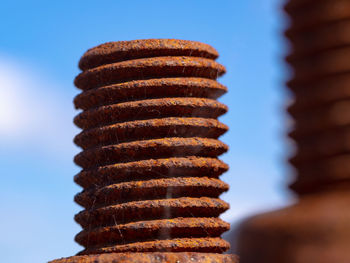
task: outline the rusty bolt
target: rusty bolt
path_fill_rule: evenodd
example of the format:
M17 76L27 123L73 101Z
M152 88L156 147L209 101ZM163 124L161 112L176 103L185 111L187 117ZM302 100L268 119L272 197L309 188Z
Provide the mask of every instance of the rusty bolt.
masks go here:
M350 262L350 254L348 250L350 242L350 214L349 210L350 198L350 127L350 0L324 0L320 1L304 0L289 0L284 8L290 19L290 25L285 34L291 44L291 52L286 59L293 72L293 77L286 83L295 98L287 109L294 122L293 128L288 135L295 142L296 152L289 161L295 169L297 175L290 188L298 194L299 199L297 203L286 208L252 217L242 224L238 245L238 252L243 263L267 263L271 262L290 263L299 263Z
M88 50L78 63L82 71L75 79L75 84L82 92L74 98L75 108L83 110L74 120L75 124L84 130L74 138L74 142L84 150L74 158L75 163L83 168L74 181L85 189L75 196L75 201L85 208L74 217L83 229L74 239L85 248L77 256L56 260L51 263L96 262L218 262L227 263L238 262L235 256L222 254L230 245L219 236L230 228L228 224L217 217L228 208L228 204L219 199L219 195L228 189L228 185L217 178L229 167L217 158L229 148L217 139L229 128L216 119L227 111L227 107L215 100L226 92L227 88L214 80L225 73L225 68L214 60L218 57L217 51L209 45L197 42L168 39L151 39L107 43Z

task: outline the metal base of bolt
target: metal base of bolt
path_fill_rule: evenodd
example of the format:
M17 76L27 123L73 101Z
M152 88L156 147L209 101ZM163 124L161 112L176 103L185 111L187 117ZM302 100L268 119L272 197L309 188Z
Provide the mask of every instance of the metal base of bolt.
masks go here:
M301 198L298 203L280 210L256 216L247 220L242 226L238 242L238 252L241 257L243 263L268 263L273 262L286 263L303 263L346 262L350 262L349 244L350 242L350 213L349 209L350 197L349 190L310 195Z
M226 254L207 253L185 252L151 252L147 253L112 253L95 255L75 256L54 260L48 263L135 263L175 263L238 263L238 257L234 255Z

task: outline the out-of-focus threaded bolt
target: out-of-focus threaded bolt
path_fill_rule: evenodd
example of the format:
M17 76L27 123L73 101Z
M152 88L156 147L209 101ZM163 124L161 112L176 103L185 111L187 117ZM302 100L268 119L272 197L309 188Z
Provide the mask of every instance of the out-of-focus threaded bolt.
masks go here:
M294 102L289 106L288 110L295 122L294 129L289 134L296 144L298 152L289 160L296 169L298 177L290 187L299 194L305 194L339 187L343 188L350 180L350 167L347 165L350 161L349 127L350 123L350 61L350 1L335 1L308 2L303 4L296 1L291 1L285 7L292 21L291 27L285 32L292 45L292 53L286 58L294 71L294 78L287 83L295 98ZM311 16L302 17L301 13L313 10Z
M197 42L166 39L151 39L107 43L88 50L81 59L78 66L84 71L75 78L75 85L83 91L74 100L76 108L84 110L73 120L75 124L84 130L73 141L84 150L73 160L84 169L75 176L75 182L85 189L75 196L75 201L86 209L76 215L75 220L84 228L74 239L85 248L80 255L52 262L221 262L237 262L236 256L221 254L229 248L229 243L220 238L221 234L229 229L229 224L217 217L228 208L228 204L218 198L221 193L228 190L228 185L217 178L229 167L217 158L229 148L218 139L228 128L216 119L227 111L227 107L215 100L226 92L226 88L214 80L225 72L225 68L214 61L218 55L217 51L208 45Z
M242 263L268 263L272 262L289 263L301 263L350 262L349 246L350 242L350 165L350 9L350 0L290 0L285 7L292 23L285 34L291 43L291 53L286 59L293 71L293 77L287 84L294 96L294 102L287 108L294 121L294 128L289 134L296 146L296 154L289 160L298 175L290 187L299 195L299 202L290 207L251 218L242 225L239 241L239 252Z

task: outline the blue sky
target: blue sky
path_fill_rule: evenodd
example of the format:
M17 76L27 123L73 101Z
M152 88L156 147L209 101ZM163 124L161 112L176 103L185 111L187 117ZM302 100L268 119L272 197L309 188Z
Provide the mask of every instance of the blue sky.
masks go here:
M286 22L281 11L282 2L278 0L224 1L115 1L18 1L2 0L0 15L0 171L1 178L0 205L0 230L2 234L0 241L1 260L8 263L28 263L45 262L51 259L75 254L81 249L72 239L81 228L73 222L73 215L82 209L73 203L73 196L81 189L73 183L73 177L80 169L73 164L72 158L80 150L72 144L73 136L80 131L73 126L72 120L75 113L71 99L79 92L73 85L73 79L78 73L77 62L85 50L98 44L109 41L149 38L175 38L201 41L212 45L221 53L218 61L226 66L227 74L218 81L229 87L229 93L219 100L229 105L230 111L220 119L230 126L230 131L221 139L230 145L230 152L222 157L232 168L221 178L232 185L230 191L221 197L231 203L231 210L222 216L233 224L249 215L286 204L291 196L284 188L291 176L286 161L289 147L284 135L289 121L283 111L289 100L283 84L287 77L287 70L282 59L288 47L281 36Z

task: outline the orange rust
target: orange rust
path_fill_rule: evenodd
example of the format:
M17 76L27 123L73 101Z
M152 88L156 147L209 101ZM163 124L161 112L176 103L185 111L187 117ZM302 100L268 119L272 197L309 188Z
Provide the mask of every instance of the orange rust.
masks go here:
M175 252L182 252L190 250L194 252L215 253L221 253L227 250L230 246L228 242L220 238L207 238L179 238L167 240L160 240L141 242L130 243L121 245L117 245L108 247L94 247L88 248L80 253L82 255L89 254L111 253L116 252L120 253L127 252L150 252L154 251Z
M105 166L101 166L96 168L82 171L76 175L74 179L76 183L87 189L93 188L95 186L99 187L120 182L124 182L136 180L145 180L161 178L184 177L198 177L202 176L209 177L218 177L224 172L228 170L227 164L215 158L189 156L187 157L175 157L163 159L153 159L112 164Z
M166 77L200 77L204 78L215 79L219 76L223 75L226 71L225 67L214 61L206 58L188 57L156 57L154 58L146 58L131 60L100 66L80 73L75 79L74 84L80 89L84 90L132 80Z
M75 97L74 102L76 108L85 110L104 105L139 99L156 98L181 97L186 97L209 98L216 99L227 92L227 88L214 80L203 78L186 77L188 78L162 78L156 79L138 80L109 85L84 91Z
M215 119L227 112L227 106L212 99L200 98L162 98L160 99L152 99L127 102L104 106L84 111L76 116L74 119L74 123L79 127L85 129L108 124L133 120L133 119L137 120L157 118L176 117L196 117L211 118Z
M127 241L129 242L136 241L140 242L146 237L150 236L157 237L157 240L169 239L173 235L184 238L207 235L211 237L215 237L219 236L225 231L229 230L229 224L217 218L187 218L179 217L172 219L162 219L147 221L142 221L134 222L112 226L100 227L95 228L88 231L84 230L76 236L76 241L83 246L91 245L92 246L97 246L106 242L112 242L120 245Z
M120 143L118 144L91 148L84 151L75 156L74 161L76 164L86 169L97 166L105 165L114 163L148 159L153 158L178 157L187 156L216 157L224 153L228 150L228 146L220 141L215 139L197 137L187 138L171 137L173 138L168 138L144 140Z
M149 39L106 43L87 51L81 59L79 65L83 72L76 77L75 84L81 91L74 100L75 108L84 110L73 120L83 131L75 137L74 142L84 150L73 158L75 163L84 168L73 180L85 189L75 196L75 201L86 209L76 215L75 220L84 228L76 237L76 241L85 247L80 253L88 256L63 259L54 262L121 262L177 262L188 259L192 262L234 263L239 261L231 255L219 255L229 248L229 244L219 236L229 229L229 224L218 218L230 206L219 198L221 193L228 190L228 185L218 178L229 167L217 158L229 148L217 138L229 129L216 119L227 111L227 107L215 100L228 89L214 80L225 73L225 67L214 61L218 55L215 49L203 43L171 39L165 40ZM110 254L104 257L92 254ZM136 256L129 258L125 252ZM150 254L139 254L144 251Z
M140 221L165 218L182 217L216 217L227 210L229 208L229 204L217 198L199 197L201 198L183 197L172 198L153 200L132 201L114 205L104 206L82 211L75 216L75 221L85 228L103 225L108 226L122 223L131 222L135 220Z
M228 127L215 119L186 117L187 118L169 117L167 118L153 119L129 121L88 129L83 131L74 138L75 144L85 149L95 146L117 143L134 140L144 140L153 138L174 137L194 137L217 138L228 130Z
M184 252L178 252L174 253L170 252L156 252L152 253L109 253L93 255L83 256L77 256L55 260L50 263L112 263L110 262L127 263L133 262L142 263L158 263L162 262L173 263L187 262L206 263L238 263L238 257L233 255L228 254L208 253Z
M88 50L82 57L79 63L79 67L84 70L101 65L110 63L139 58L161 56L189 56L202 57L212 59L216 59L218 56L218 52L211 46L200 42L174 39L146 39L142 40L122 41L105 43Z
M215 178L199 177L176 177L174 178L164 178L140 181L120 182L122 183L108 185L97 189L90 189L82 192L75 196L75 201L79 204L86 208L91 208L92 206L107 205L121 202L125 200L132 200L153 199L166 198L170 191L173 197L179 197L183 196L192 197L200 197L205 190L207 197L218 197L223 192L228 190L228 185L220 180Z

